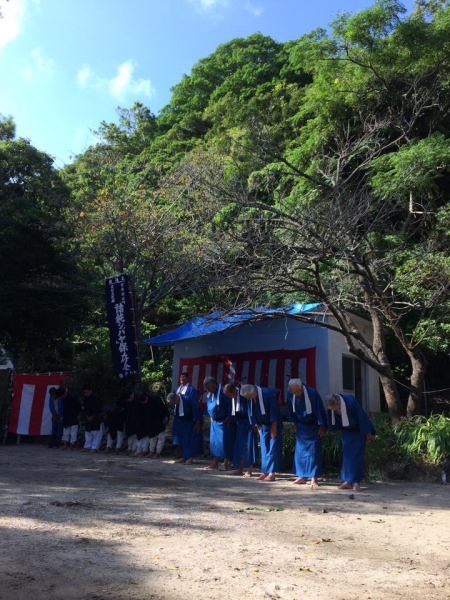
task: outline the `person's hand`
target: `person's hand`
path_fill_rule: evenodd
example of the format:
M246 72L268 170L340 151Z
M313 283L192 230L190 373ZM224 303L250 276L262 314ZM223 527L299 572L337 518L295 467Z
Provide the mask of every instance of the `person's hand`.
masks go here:
M195 425L194 426L194 431L197 433L201 432L200 431L200 421L196 421Z
M324 425L320 425L318 429L318 434L320 437L324 437L323 436L325 432L325 427Z
M257 425L253 425L252 428L254 432L259 434L259 429Z
M278 423L274 422L271 427L270 435L271 439L276 439L277 435L277 424Z
M374 435L370 433L367 433L366 436L366 440L369 441L372 439L373 439Z

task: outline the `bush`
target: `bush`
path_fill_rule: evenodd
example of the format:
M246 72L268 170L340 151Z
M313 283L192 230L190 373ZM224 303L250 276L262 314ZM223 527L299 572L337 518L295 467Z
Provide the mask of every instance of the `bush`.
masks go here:
M438 463L450 455L450 418L440 414L433 414L428 418L421 416L416 416L409 420L405 420L401 421L394 426L393 430L399 443L406 453L414 460L420 460L434 464Z
M282 449L284 470L290 472L292 468L294 458L296 438L294 424L286 422L282 425L284 426L283 433L283 444Z
M324 435L322 440L323 448L323 452L324 472L331 474L335 474L340 471L342 462L342 455L341 432L328 432Z
M393 426L388 414L381 414L372 419L376 429L376 436L367 443L365 458L365 480L378 480L386 477L403 478L407 476L415 478L415 472L420 473L420 478L424 477L424 465L435 465L444 459L450 457L450 418L440 415L431 415L428 419L422 416L417 416L410 420L404 420ZM323 450L324 472L329 475L335 475L340 471L342 462L341 432L326 432L323 438ZM287 422L284 427L283 448L283 460L285 470L290 471L293 461L295 449L295 432L293 424ZM434 475L430 471L427 476Z

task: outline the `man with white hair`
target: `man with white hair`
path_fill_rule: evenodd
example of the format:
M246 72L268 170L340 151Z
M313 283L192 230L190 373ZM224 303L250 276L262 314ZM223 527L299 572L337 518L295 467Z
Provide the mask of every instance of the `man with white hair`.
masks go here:
M322 437L327 427L327 416L323 402L318 392L314 388L306 386L299 378L289 380L289 391L287 397L287 412L289 421L295 424L296 440L293 470L297 477L293 484L306 484L309 478L311 481L311 489L318 488L318 477L322 476L323 470L322 443Z
M351 489L360 492L360 483L364 475L364 461L366 442L374 436L376 432L372 422L355 397L351 395L333 394L326 397L325 401L328 409L329 425L330 430L342 430L342 441L343 461L341 475L343 482L338 489Z
M223 393L223 386L219 384L215 378L211 377L206 377L203 383L206 393L207 412L211 419L210 434L210 452L212 459L211 464L203 469L208 470L218 469L222 471L226 471L233 456L235 436L235 429L230 420L231 414L231 399ZM219 468L219 459L223 458L223 463Z
M269 388L263 388L250 384L244 384L241 388L240 394L249 400L248 407L248 413L250 424L257 427L260 436L261 454L261 475L256 479L260 481L276 481L275 473L281 470L282 466L282 441L283 427L281 413L278 401L280 390Z

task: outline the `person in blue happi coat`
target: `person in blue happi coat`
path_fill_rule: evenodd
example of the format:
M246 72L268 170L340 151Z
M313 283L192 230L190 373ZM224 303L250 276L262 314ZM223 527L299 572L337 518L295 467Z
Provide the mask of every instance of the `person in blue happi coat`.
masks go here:
M235 425L230 421L231 413L231 399L223 393L223 386L219 384L215 378L211 377L206 377L203 383L206 394L206 410L211 419L210 434L210 452L212 459L211 464L204 469L209 470L217 469L226 471L233 456L235 437ZM223 458L223 463L219 468L219 460Z
M253 472L253 467L257 460L257 433L254 428L250 423L248 413L248 400L240 395L240 389L235 383L227 383L224 388L224 392L231 400L232 406L231 417L231 421L236 423L236 438L235 442L232 463L236 469L230 473L233 475L241 475L245 477L251 477ZM244 467L246 471L244 474Z
M342 439L343 461L341 475L343 482L338 489L352 489L360 492L360 483L364 475L364 460L366 441L372 439L376 432L372 422L355 397L351 395L333 394L326 397L326 405L328 409L328 421L330 430L342 430Z
M323 472L322 437L327 427L327 414L321 397L315 388L304 385L300 378L289 380L289 391L287 397L287 413L289 421L295 424L296 439L293 472L298 476L293 484L307 484L307 479L311 479L311 489L318 488L318 477L322 476Z
M174 462L189 465L193 464L193 460L197 453L194 449L195 446L193 436L200 431L201 414L198 404L198 398L197 391L192 385L190 390L187 386L180 386L180 389L187 393L178 392L169 394L167 400L170 404L174 406L174 416L178 417L181 426L180 431L181 452L183 456Z
M278 402L280 390L269 388L263 388L250 384L244 384L241 388L241 395L249 400L248 407L249 422L252 426L256 426L259 432L261 449L261 475L256 479L260 481L276 481L275 473L281 470L282 466L282 440L283 428L281 412Z
M195 417L195 421L199 420L199 424L194 427L191 437L191 458L204 454L203 423L203 415L201 411L199 402L201 393L190 383L190 376L187 371L183 371L180 376L180 385L177 390L177 393L181 395L183 398L196 403ZM183 436L183 427L181 424L181 436ZM191 464L193 463L188 460L187 464Z
M176 408L174 404L170 404L170 409L173 415L172 432L172 444L176 457L178 458L182 457L182 448L181 450L183 436L184 432L183 425L177 413ZM190 385L189 380L188 374L184 371L180 376L179 382L180 384L175 393L179 394L181 389L185 389L186 387Z

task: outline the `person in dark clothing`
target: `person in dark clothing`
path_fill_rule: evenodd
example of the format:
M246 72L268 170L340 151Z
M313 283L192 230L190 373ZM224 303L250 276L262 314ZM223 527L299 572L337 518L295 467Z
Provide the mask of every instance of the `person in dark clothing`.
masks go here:
M78 433L78 424L82 409L81 403L78 398L68 393L68 389L60 388L56 392L56 397L62 399L63 415L62 421L63 423L63 433L62 440L64 443L63 449L75 449L75 445L77 441Z
M99 450L103 435L102 403L97 393L95 393L90 385L85 385L83 388L83 393L84 399L83 404L84 408L83 412L86 419L85 436L85 445L82 451L87 452L96 452Z
M127 399L134 394L129 392L121 396L113 407L109 409L105 409L104 420L108 428L107 441L107 445L105 453L109 453L115 447L116 453L119 452L123 444L125 427L126 414L125 410Z
M166 436L165 431L170 417L169 408L159 395L150 393L149 396L149 427L148 431L149 439L149 452L147 455L148 458L160 458L161 453L164 446Z
M62 422L62 412L63 408L61 399L56 397L57 388L53 387L49 389L49 402L48 406L51 414L52 424L52 430L50 442L48 448L59 448L63 431L62 430L63 427Z
M149 396L148 392L140 394L136 403L133 409L133 417L135 430L137 439L135 457L143 457L148 453L149 443L149 417L150 411Z
M133 414L137 401L135 398L134 391L128 397L125 402L125 430L127 438L127 454L131 455L135 453L137 440L135 428L135 420Z

